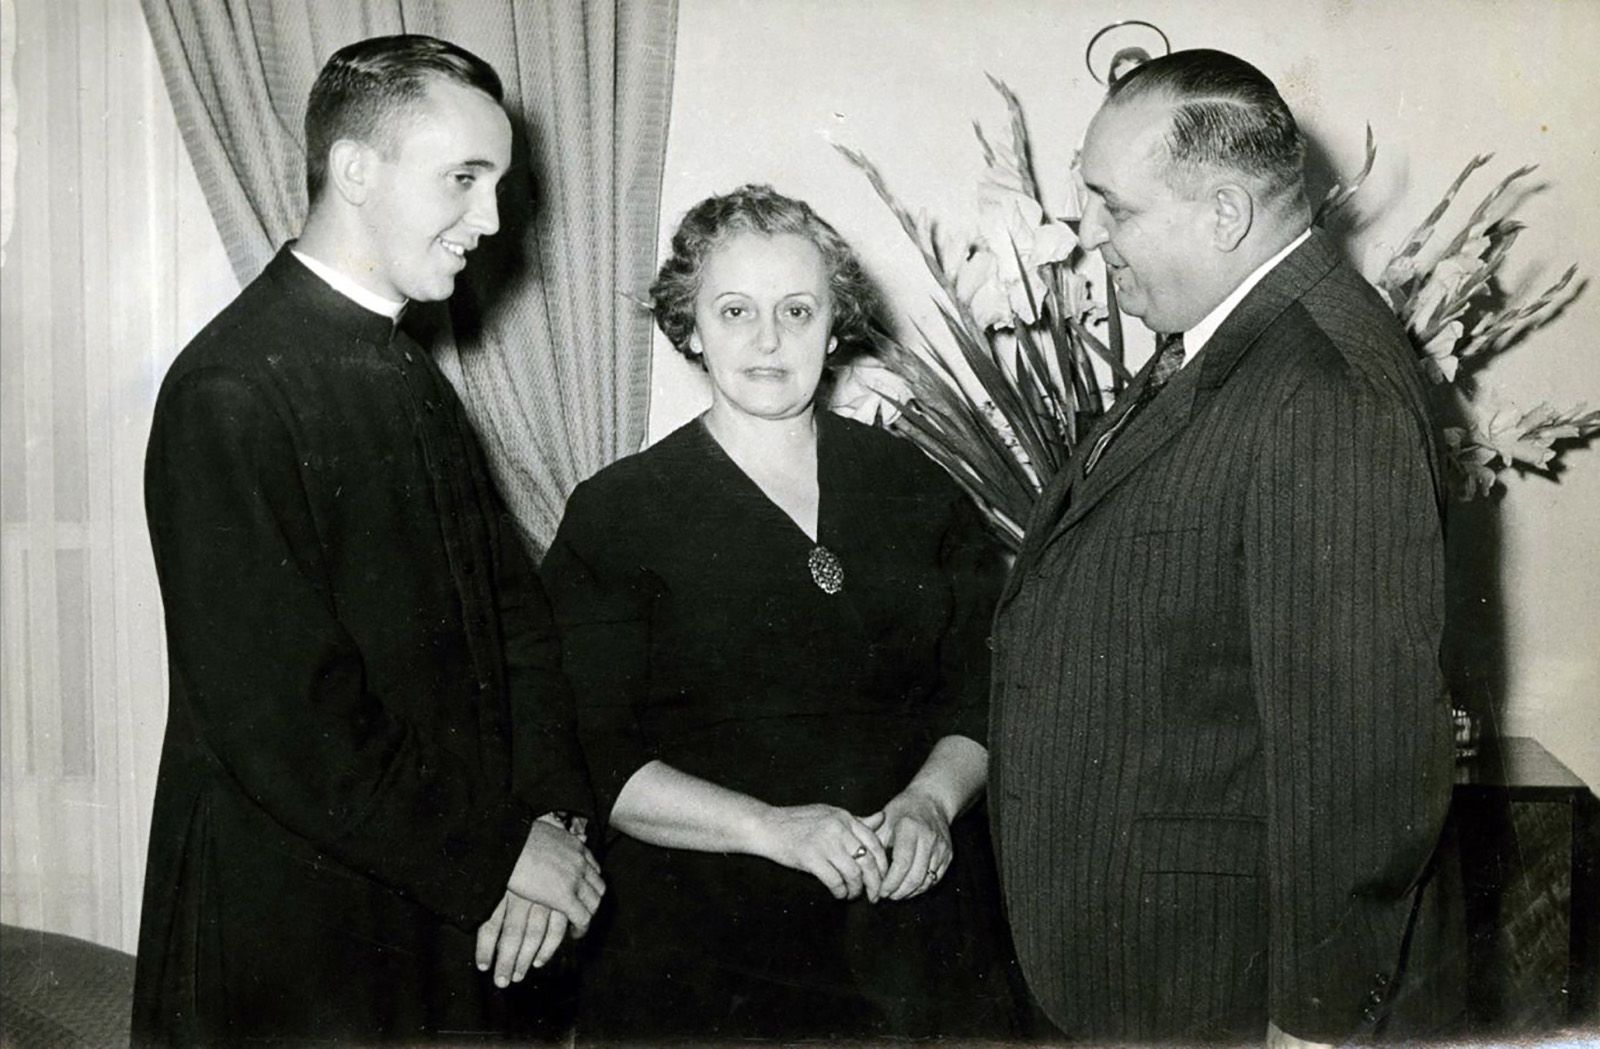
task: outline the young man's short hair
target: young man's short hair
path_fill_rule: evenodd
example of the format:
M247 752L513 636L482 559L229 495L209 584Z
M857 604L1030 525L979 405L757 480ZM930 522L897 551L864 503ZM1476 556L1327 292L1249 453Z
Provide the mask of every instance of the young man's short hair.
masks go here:
M426 35L404 34L371 38L348 45L332 55L317 76L310 93L304 124L306 148L308 201L315 203L326 181L329 151L336 140L347 139L369 143L388 153L393 149L399 124L424 97L430 80L437 78L478 90L501 103L504 91L498 75L488 63L457 45Z

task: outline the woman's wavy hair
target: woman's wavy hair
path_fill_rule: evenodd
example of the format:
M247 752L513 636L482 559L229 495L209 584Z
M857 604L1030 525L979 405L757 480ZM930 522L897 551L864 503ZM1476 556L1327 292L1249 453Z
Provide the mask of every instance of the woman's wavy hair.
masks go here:
M670 253L650 288L651 307L658 327L679 352L704 366L704 362L690 350L690 337L695 328L694 307L705 262L715 250L736 234L750 232L770 236L790 234L805 238L820 251L828 277L833 310L830 334L837 340L837 348L829 362L837 365L871 349L871 332L879 304L876 290L849 244L805 202L778 193L767 185L747 184L727 194L708 197L689 209L673 236Z

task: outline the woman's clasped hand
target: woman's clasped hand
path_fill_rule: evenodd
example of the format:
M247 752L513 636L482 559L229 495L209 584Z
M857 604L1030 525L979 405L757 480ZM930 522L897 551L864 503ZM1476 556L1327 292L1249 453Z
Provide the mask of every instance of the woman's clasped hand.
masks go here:
M892 900L908 899L924 893L940 882L954 859L954 849L950 830L951 816L936 799L918 790L909 789L900 793L880 812L867 819L893 859L882 883L882 897Z
M841 808L820 804L768 808L761 822L765 848L759 850L781 864L813 875L838 899L855 899L863 895L876 903L890 868L886 845L874 830L882 821L882 813L870 818L877 824L858 818Z
M937 884L954 858L949 816L934 798L917 790L906 790L878 812L859 818L835 806L817 804L769 808L761 818L763 841L757 851L783 865L815 876L836 899L903 900L922 894Z

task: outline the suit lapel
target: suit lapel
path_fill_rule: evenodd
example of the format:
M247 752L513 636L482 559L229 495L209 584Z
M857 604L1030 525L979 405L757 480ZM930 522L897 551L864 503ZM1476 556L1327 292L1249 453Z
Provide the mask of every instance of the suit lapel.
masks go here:
M1201 389L1209 391L1220 387L1259 337L1283 312L1330 272L1341 260L1338 248L1324 231L1314 229L1307 241L1271 270L1226 318L1200 355Z
M1070 461L1042 489L1024 526L1023 542L1009 572L999 598L998 606L1003 607L1014 595L1022 578L1037 558L1050 522L1056 521L1070 499L1074 479L1080 475L1084 449L1089 445L1087 440L1080 444Z
M1134 376L1112 407L1078 443L1070 460L1043 488L1024 527L1023 542L999 599L1001 607L1010 600L1026 572L1036 561L1080 491L1084 480L1084 465L1093 449L1107 433L1116 431L1154 368L1153 355L1142 370Z
M1192 365L1183 369L1121 432L1112 437L1092 472L1082 474L1083 460L1099 435L1092 435L1080 447L1070 466L1045 489L1029 524L1016 565L1002 598L1010 599L1024 573L1050 545L1135 472L1154 453L1182 433L1193 416L1208 402L1268 326L1339 262L1338 249L1323 231L1314 230L1310 238L1266 275L1225 320ZM1131 405L1152 368L1149 362L1118 400ZM1108 429L1122 428L1125 411L1118 413L1115 408L1107 418Z
M1094 468L1079 481L1071 504L1047 537L1047 542L1076 523L1156 451L1179 434L1190 418L1197 381L1198 368L1190 367L1182 370L1137 414L1123 422L1119 416L1120 431L1111 437Z

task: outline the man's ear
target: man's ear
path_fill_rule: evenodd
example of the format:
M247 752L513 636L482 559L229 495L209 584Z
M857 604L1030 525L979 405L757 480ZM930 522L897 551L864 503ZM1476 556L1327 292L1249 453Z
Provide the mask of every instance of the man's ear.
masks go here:
M358 141L349 139L339 139L331 147L329 153L328 179L335 191L350 204L358 206L364 203L369 192L374 171L375 152L368 146Z
M1236 249L1250 231L1254 218L1254 200L1248 189L1236 183L1222 183L1213 189L1212 198L1213 208L1212 215L1214 222L1212 233L1213 244L1219 251L1230 252Z

